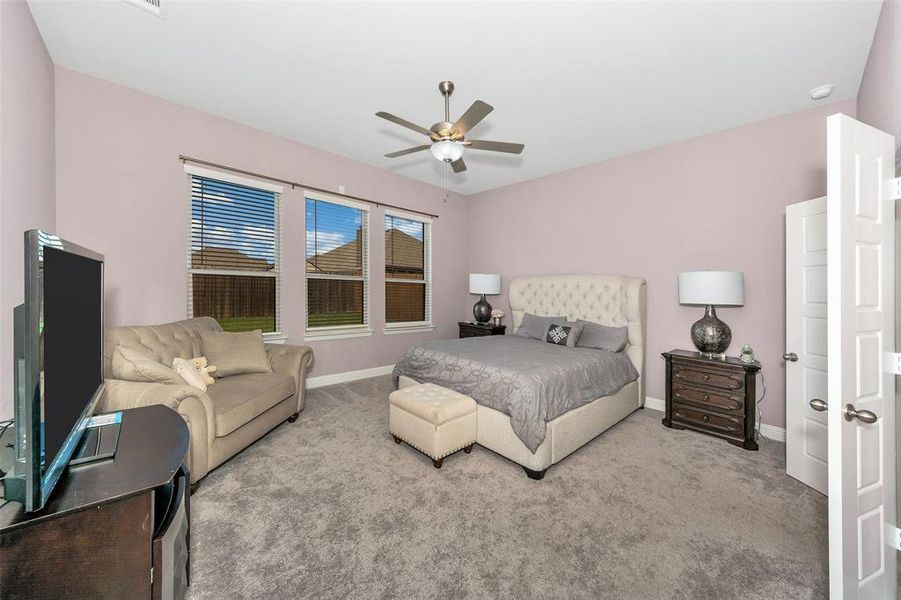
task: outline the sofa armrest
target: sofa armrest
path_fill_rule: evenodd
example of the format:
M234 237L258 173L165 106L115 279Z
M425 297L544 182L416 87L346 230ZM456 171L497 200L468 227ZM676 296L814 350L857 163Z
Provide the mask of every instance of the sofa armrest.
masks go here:
M285 344L267 344L266 349L270 364L274 373L294 376L297 401L297 413L304 409L305 397L306 374L313 362L313 351L311 347Z
M111 379L106 379L103 394L97 407L97 412L108 412L153 405L164 405L177 412L185 419L190 431L190 446L188 460L192 483L202 478L208 471L208 449L215 435L214 414L211 401L206 394L193 386L135 382Z

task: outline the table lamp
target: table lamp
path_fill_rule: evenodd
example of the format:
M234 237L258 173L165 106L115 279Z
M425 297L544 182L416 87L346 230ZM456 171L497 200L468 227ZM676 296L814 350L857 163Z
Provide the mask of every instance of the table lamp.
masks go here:
M706 306L704 317L694 323L691 328L692 340L702 355L709 357L723 357L731 342L731 331L727 324L717 318L715 306L742 306L744 301L744 288L743 273L734 271L691 271L680 273L678 278L679 302L683 305L699 305Z
M497 274L470 273L469 278L469 290L471 294L480 294L481 296L478 302L476 302L473 308L473 315L477 323L487 323L490 319L492 307L486 300L486 295L496 295L501 293L501 276Z

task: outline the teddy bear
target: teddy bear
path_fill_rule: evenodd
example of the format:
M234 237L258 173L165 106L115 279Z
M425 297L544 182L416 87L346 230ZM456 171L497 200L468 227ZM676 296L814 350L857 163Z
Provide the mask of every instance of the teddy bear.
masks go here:
M208 365L208 359L204 356L192 358L192 363L194 367L200 374L204 381L208 385L212 385L215 381L211 374L217 370L217 366Z

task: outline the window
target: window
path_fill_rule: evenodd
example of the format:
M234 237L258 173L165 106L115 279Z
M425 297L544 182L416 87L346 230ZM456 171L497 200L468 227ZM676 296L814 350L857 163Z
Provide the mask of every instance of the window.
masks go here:
M191 220L188 265L188 313L190 317L207 316L215 318L226 331L247 331L260 329L266 334L280 331L280 231L279 214L280 188L259 182L261 187L251 187L238 181L257 185L254 181L212 172L217 178L196 174L210 170L185 167L190 174L191 192Z
M430 293L430 223L410 216L387 212L385 216L385 316L387 329L429 325L431 320Z
M369 229L369 206L334 197L313 194L308 192L306 196L306 240L307 334L369 333Z

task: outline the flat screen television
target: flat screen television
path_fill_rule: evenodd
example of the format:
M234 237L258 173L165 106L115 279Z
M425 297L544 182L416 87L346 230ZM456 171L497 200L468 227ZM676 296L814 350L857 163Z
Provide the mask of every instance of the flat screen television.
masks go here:
M14 310L15 402L16 460L13 473L4 479L5 497L24 503L27 513L43 508L81 439L103 390L102 366L103 256L59 237L39 230L25 231L25 262L24 303Z

